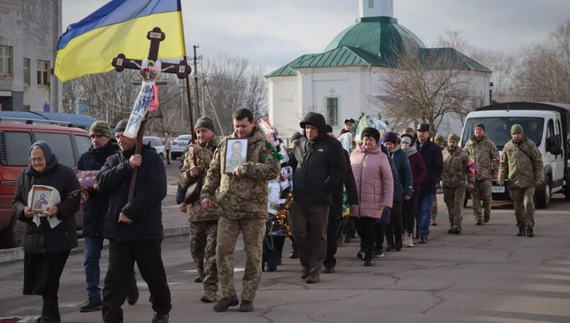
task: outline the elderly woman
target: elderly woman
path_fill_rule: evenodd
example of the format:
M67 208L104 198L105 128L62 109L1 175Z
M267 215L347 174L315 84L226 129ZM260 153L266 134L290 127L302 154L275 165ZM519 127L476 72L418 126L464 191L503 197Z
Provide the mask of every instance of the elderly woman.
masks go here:
M19 175L12 203L13 210L18 219L26 224L26 234L24 242L24 282L23 295L43 295L43 305L41 317L37 322L60 322L60 318L58 302L58 291L60 278L71 249L77 246L76 224L74 215L78 210L80 199L80 185L73 170L63 164L59 164L48 142L38 141L31 146L29 153L30 164ZM58 191L61 198L61 202L46 208L43 214L35 213L28 203L28 197L33 185L49 186Z
M383 153L379 144L380 135L379 131L371 127L367 127L362 132L362 142L351 155L350 159L358 193L358 208L350 215L356 218L356 225L358 234L361 238L361 243L364 253L363 259L365 266L374 266L375 221L382 217L383 211L392 208L394 188L394 181L392 172L387 155Z

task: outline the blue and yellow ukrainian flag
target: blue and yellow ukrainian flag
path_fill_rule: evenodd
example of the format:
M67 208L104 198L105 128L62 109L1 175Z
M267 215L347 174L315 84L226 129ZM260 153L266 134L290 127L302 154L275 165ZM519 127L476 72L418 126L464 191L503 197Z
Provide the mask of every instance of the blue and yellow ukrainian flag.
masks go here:
M148 54L150 42L146 37L147 33L155 27L160 27L167 37L160 44L158 57L162 59L171 59L186 56L180 0L113 0L77 23L70 25L65 33L60 37L57 47L57 55L54 74L63 82L86 75L104 73L113 69L111 62L114 57L121 53L125 54L127 58L144 59Z

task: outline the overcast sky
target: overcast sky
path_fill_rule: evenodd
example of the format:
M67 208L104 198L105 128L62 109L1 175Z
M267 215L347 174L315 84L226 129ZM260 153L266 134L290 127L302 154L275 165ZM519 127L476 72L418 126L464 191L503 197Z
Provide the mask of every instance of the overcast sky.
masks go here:
M304 54L323 52L330 41L344 29L354 24L359 15L359 0L226 0L216 1L182 0L187 54L192 57L192 44L201 45L197 53L207 59L223 54L246 58L252 63L263 66L269 72ZM449 30L460 31L463 39L476 48L515 52L523 46L545 41L551 31L570 17L570 0L394 0L394 16L400 24L412 31L429 46L435 42L438 36ZM63 0L63 30L70 24L80 20L105 4L109 0Z

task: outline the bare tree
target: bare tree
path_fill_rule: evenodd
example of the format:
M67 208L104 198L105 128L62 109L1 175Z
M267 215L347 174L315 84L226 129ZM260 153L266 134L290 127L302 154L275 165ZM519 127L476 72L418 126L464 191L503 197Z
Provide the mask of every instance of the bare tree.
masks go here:
M515 88L515 92L519 100L538 101L570 103L570 89L567 84L570 84L570 17L566 22L558 26L556 30L552 32L549 40L543 44L537 44L526 47L522 51L522 61L516 76Z
M393 127L398 128L406 126L412 122L417 121L430 124L431 129L438 129L445 114L453 114L462 120L471 109L470 104L470 79L463 71L456 68L458 56L453 54L451 50L425 50L421 49L416 51L410 50L403 54L398 54L397 65L386 75L382 86L385 90L385 95L377 97L385 117L389 119Z

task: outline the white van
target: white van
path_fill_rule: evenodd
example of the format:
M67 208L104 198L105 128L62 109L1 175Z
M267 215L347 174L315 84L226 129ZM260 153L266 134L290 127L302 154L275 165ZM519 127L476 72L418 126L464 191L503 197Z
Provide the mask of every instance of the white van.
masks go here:
M462 132L460 145L464 147L466 143L474 134L474 124L483 123L486 129L485 134L489 139L493 141L501 154L504 146L511 138L510 129L513 124L522 124L524 131L524 136L533 141L536 145L542 156L545 172L545 184L536 189L535 198L538 208L547 208L550 203L552 194L559 192L564 193L567 200L570 200L570 186L568 162L570 149L568 141L568 135L570 112L570 105L555 103L513 102L492 105L480 108L468 114ZM503 187L498 185L494 179L492 191L494 200L509 200L508 187L508 180Z

